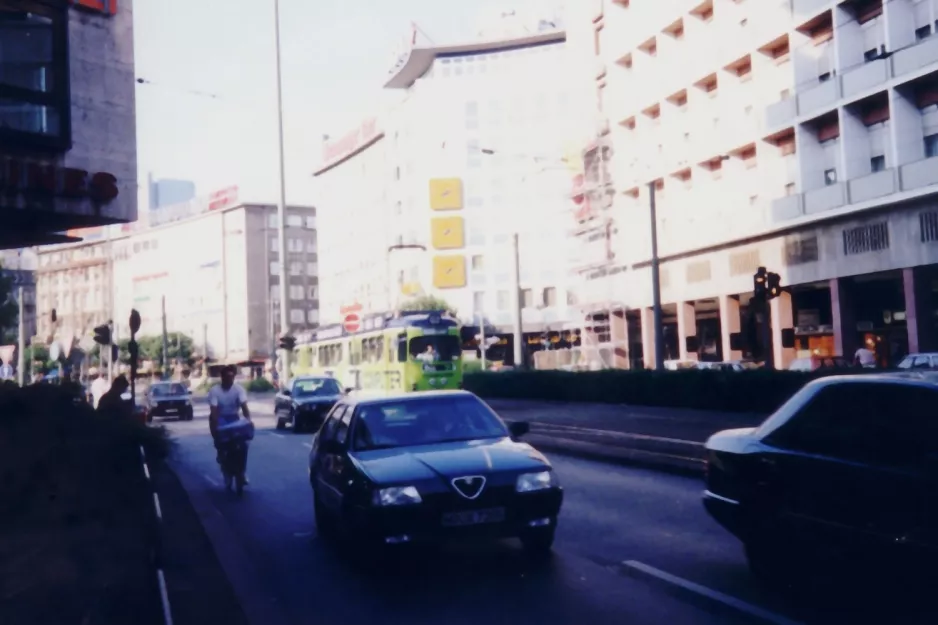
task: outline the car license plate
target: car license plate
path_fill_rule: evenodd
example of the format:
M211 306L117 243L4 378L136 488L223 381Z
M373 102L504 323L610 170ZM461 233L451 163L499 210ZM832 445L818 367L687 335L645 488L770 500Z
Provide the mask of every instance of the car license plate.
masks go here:
M179 411L178 410L177 408L168 408L164 411L168 414L173 414Z
M475 510L449 513L443 515L442 524L448 527L473 525L504 522L505 518L505 508L494 508L490 509Z

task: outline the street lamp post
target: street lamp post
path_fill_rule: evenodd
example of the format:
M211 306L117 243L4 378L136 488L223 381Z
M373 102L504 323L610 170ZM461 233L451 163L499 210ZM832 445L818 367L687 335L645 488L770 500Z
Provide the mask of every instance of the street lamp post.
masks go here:
M660 371L664 370L663 325L660 286L660 264L658 252L657 220L656 209L656 182L652 181L648 184L649 192L650 228L651 240L651 262L653 309L655 364L655 370Z
M286 193L284 135L282 89L279 0L274 0L276 78L276 91L279 156L278 160L279 178L278 221L280 292L281 290L280 322L281 332L286 333L289 326L289 320L287 306L289 292L287 267L286 220ZM289 381L290 372L289 361L290 354L287 350L283 350L281 379L284 389Z

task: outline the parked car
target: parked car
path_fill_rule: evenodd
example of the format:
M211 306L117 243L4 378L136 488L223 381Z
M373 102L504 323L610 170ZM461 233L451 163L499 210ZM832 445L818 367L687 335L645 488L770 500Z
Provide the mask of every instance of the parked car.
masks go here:
M144 404L147 414L147 420L151 421L156 417L175 417L182 421L193 420L194 412L190 391L182 384L177 382L157 382L151 384L144 397Z
M275 399L275 415L277 419L276 428L282 431L289 423L296 433L318 430L326 416L338 400L347 393L348 389L344 390L334 378L323 376L302 376L291 380L289 389L280 390Z
M851 367L850 361L840 356L821 356L814 355L806 357L798 358L792 361L787 369L790 371L799 371L806 372L815 371L821 369L847 369Z
M384 546L427 543L474 538L518 537L527 551L543 555L551 550L564 493L548 459L520 439L528 430L527 422L514 422L508 427L486 403L468 391L425 391L386 397L361 398L345 397L338 402L314 440L308 461L317 528L325 538L344 531L355 544L375 551Z
M806 385L759 427L717 432L706 442L707 472L703 502L710 515L743 542L752 571L765 578L796 580L818 563L834 564L848 560L826 556L861 554L865 570L900 570L902 565L932 563L938 552L938 423L933 409L938 403L938 383L892 374L829 376Z
M901 370L934 370L938 369L938 353L929 352L931 353L917 353L907 355L896 367Z

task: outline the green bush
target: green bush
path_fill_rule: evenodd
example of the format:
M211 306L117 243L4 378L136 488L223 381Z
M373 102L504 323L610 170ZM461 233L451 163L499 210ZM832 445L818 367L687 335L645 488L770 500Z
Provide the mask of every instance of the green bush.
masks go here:
M632 370L613 370L586 372L538 371L475 372L464 375L464 387L484 398L521 399L573 402L588 402L762 413L772 412L808 381L838 372L817 372L811 373L767 370L729 371L691 369L675 371Z
M250 392L260 393L267 392L271 392L275 390L275 388L272 383L265 378L261 377L262 378L257 378L250 381L245 385L245 389Z

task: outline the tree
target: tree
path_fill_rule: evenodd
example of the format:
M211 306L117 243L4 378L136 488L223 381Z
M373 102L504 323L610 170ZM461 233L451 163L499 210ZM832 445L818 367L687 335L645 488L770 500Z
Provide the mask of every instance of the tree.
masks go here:
M456 317L456 311L446 300L432 295L422 295L402 303L400 307L401 311L415 311L438 310L446 311Z
M187 362L191 360L195 352L195 347L193 339L184 333L176 332L167 332L168 355L171 360L180 359ZM137 337L139 349L139 356L141 360L150 360L158 363L162 357L162 335ZM123 339L118 342L120 353L120 360L125 363L129 362L129 352L128 347L129 339Z
M14 280L11 276L2 271L2 265L0 265L0 303L0 335L0 339L5 339L11 331L14 337L17 333L18 313L18 304L13 295L13 290Z

